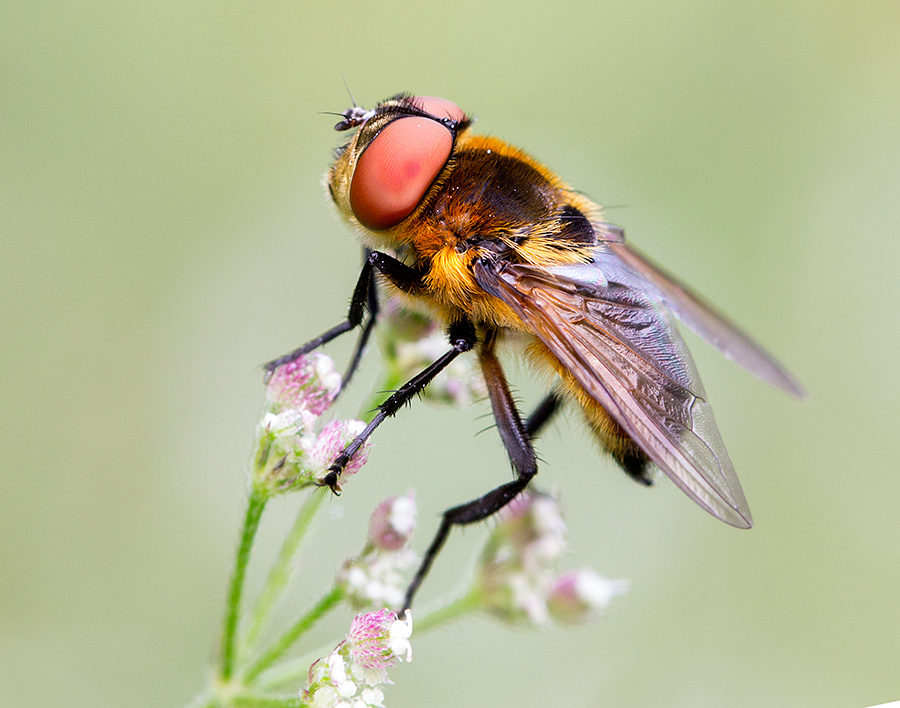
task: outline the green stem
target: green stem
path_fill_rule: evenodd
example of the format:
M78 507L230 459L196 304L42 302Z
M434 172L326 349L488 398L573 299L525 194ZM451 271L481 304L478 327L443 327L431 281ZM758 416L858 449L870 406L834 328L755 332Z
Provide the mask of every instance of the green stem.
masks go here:
M250 553L268 497L254 488L251 492L248 501L241 538L238 548L226 605L221 648L221 666L219 672L219 679L226 684L233 676L237 628L239 617L241 600Z
M472 590L454 601L426 615L420 619L415 619L413 626L415 634L431 630L479 608L480 604L480 596L476 590Z
M231 705L240 708L305 708L308 704L300 698L296 696L284 697L276 697L261 695L250 693L238 693L231 697Z
M250 666L243 678L248 685L263 671L270 666L284 654L296 640L312 627L316 622L343 599L343 589L336 587L318 601L319 602L285 632Z
M303 503L270 571L260 597L252 613L250 626L242 644L245 651L251 649L261 634L263 626L283 593L290 578L293 560L302 541L316 513L327 495L321 490L314 490Z

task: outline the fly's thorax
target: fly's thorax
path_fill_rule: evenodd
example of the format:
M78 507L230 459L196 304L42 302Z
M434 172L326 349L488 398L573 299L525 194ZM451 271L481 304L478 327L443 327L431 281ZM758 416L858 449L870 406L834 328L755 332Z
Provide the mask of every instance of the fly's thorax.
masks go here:
M549 171L524 153L499 139L465 134L461 136L447 167L418 210L389 233L395 242L404 244L425 277L429 297L437 303L457 310L478 321L519 328L521 324L506 305L483 291L476 281L473 268L477 260L523 263L544 267L587 261L598 240L594 227L598 207L573 192Z
M594 224L599 222L599 207L576 193L545 167L520 150L496 138L466 134L460 136L447 169L436 188L431 191L417 216L408 222L411 233L406 236L423 259L429 259L442 249L454 249L465 254L484 252L490 257L542 266L549 266L588 260L587 252L597 244L599 235Z

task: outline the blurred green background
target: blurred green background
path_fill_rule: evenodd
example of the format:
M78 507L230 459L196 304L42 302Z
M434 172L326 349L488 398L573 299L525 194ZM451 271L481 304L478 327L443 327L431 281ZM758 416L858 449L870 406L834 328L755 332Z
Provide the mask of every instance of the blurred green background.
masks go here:
M540 443L542 487L559 491L569 519L573 565L588 565L633 584L601 621L572 630L516 631L479 617L414 639L415 661L394 671L389 706L865 706L899 698L900 484L894 447L900 413L900 282L900 4L883 2L530 2L384 3L4 2L0 8L0 377L0 450L0 703L4 706L180 706L201 690L212 654L243 503L243 472L262 395L260 364L340 321L358 270L359 247L334 217L319 180L340 137L325 112L348 107L342 74L364 106L402 90L445 96L479 117L477 127L526 148L610 211L632 240L729 312L783 359L807 386L811 399L799 404L741 371L691 335L689 340L758 526L744 534L713 520L666 482L647 492L600 457L574 417L558 422ZM380 498L414 487L420 506L420 548L435 528L438 512L508 478L504 451L484 425L484 404L459 412L417 407L380 430L369 466L318 518L301 588L283 611L286 622L361 543L366 517ZM419 601L424 608L461 581L485 529L456 533ZM262 530L260 560L274 549L299 499L275 502ZM377 357L370 357L346 404L351 413L377 375ZM343 610L316 637L331 644L345 631L351 612ZM523 370L513 374L523 400L534 402L540 393ZM348 341L328 349L342 362Z

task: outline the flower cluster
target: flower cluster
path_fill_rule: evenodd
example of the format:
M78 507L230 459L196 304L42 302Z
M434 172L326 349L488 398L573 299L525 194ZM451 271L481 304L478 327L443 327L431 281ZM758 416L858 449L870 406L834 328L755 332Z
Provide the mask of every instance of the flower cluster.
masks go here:
M545 625L552 620L570 623L581 622L608 606L612 598L627 591L627 581L606 579L590 569L573 570L558 574L557 567L566 549L566 527L554 497L535 493L525 493L500 512L500 521L493 530L482 552L475 579L475 591L482 607L493 614L511 622Z
M339 644L331 654L315 662L309 669L307 686L301 693L301 698L313 708L381 708L383 704L383 686L391 683L387 676L387 670L402 660L411 661L411 646L409 640L412 630L412 618L407 610L405 620L400 620L388 609L359 615L353 620L347 639Z
M422 314L405 308L394 298L385 303L380 319L382 325L381 338L385 364L388 368L390 380L398 385L410 379L436 360L448 350L447 336L435 320ZM439 374L420 394L421 398L430 402L460 406L466 406L486 395L485 383L473 357L458 357Z
M403 603L405 590L420 560L409 544L416 525L416 508L414 498L411 492L404 496L392 496L382 502L371 515L367 540L363 551L357 556L346 561L338 573L337 583L343 590L347 599L356 607L385 606L398 607Z
M253 606L247 611L246 577L263 512L274 495L322 484L340 453L366 428L362 421L325 419L343 384L329 356L312 352L275 369L268 380L265 405L257 426L247 507L227 597L216 676L196 705L301 705L316 708L383 708L389 669L411 657L412 620L408 609L400 620L388 608L357 615L346 637L331 653L309 666L305 688L290 698L269 696L270 689L302 681L305 662L285 661L287 653L325 614L345 601L358 608L404 607L410 582L422 560L410 545L416 522L416 505L412 492L383 500L371 515L363 551L343 563L332 586L312 607L276 636L269 646L261 646L278 604L284 595L302 542L325 495L311 493L303 503ZM556 567L566 550L566 528L555 500L542 494L523 495L495 517L496 524L482 552L473 582L463 595L416 621L420 632L474 611L485 610L510 621L543 625L551 620L574 623L583 621L626 589L625 582L608 580L588 569L557 573ZM385 307L388 376L381 390L395 388L423 370L447 351L446 338L433 321L388 302ZM485 395L484 382L471 357L460 357L425 389L424 398L460 406ZM342 468L344 481L367 462L369 443L365 443ZM340 488L331 477L328 484Z
M266 392L266 405L257 427L257 445L254 460L254 481L262 488L273 494L320 483L332 461L350 441L364 429L364 422L356 420L332 420L319 429L318 420L333 402L341 388L341 377L335 370L333 361L322 353L312 353L280 367L271 375ZM366 463L369 447L366 443L343 470L342 480L354 474Z

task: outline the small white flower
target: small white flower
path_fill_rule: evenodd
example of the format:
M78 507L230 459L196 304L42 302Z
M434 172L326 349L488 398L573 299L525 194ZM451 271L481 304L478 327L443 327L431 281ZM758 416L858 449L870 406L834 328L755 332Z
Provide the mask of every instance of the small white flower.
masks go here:
M348 599L359 608L375 606L396 607L403 603L406 587L420 561L418 555L411 548L402 548L396 552L374 548L355 558L349 559L338 573L337 582L343 587Z
M614 579L609 579L599 575L589 568L578 573L576 583L576 595L592 608L603 609L608 606L612 599L627 592L629 585L628 580Z
M310 708L334 708L339 704L338 694L332 686L324 685L315 690L311 695Z
M557 566L566 549L566 527L555 498L538 494L524 494L501 512L497 526L493 530L482 552L475 579L477 594L484 609L508 622L525 622L539 626L547 625L551 619L567 622L583 622L606 606L615 595L621 594L628 585L622 581L610 581L589 570L574 571L558 575Z
M415 528L417 511L414 499L411 494L404 497L398 497L393 505L391 509L390 520L391 525L398 534L405 536L409 536Z
M530 577L524 573L512 573L507 581L512 591L512 605L518 613L523 613L531 623L537 626L545 626L549 620L549 614L546 602L546 593L542 587L539 578Z
M613 598L626 592L629 584L624 580L614 580L603 577L591 569L586 568L564 573L557 578L548 598L548 607L553 617L560 621L570 623L582 622L608 607Z
M321 356L316 360L315 367L315 371L322 387L333 397L339 393L341 386L341 375L336 371L333 360L329 357Z
M353 663L352 670L355 679L360 683L368 687L374 687L391 683L387 677L387 669L383 667L379 667L367 668L357 663Z
M383 704L384 694L379 688L367 687L361 691L360 698L364 704L373 708L382 708Z
M559 510L558 504L552 497L538 496L531 507L532 522L534 526L536 537L529 549L530 553L541 560L550 561L559 558L565 553L567 528Z
M348 600L359 608L372 607L397 607L402 604L407 586L419 562L419 556L409 546L415 523L415 502L410 494L404 497L390 497L377 506L370 518L367 542L361 554L345 561L337 577L337 583L344 591Z
M345 698L350 698L356 694L357 687L347 674L344 658L339 654L331 654L328 661L330 671L331 681L338 693Z
M411 617L407 611L407 622L399 621L390 610L384 609L377 612L361 614L355 617L346 640L340 643L328 657L316 661L309 669L306 688L300 693L301 699L315 708L383 708L384 695L381 687L390 683L387 676L387 668L394 666L402 657L395 654L395 647L399 648L409 661L410 655L409 635L411 631Z
M407 662L411 661L411 646L410 639L412 632L412 619L410 609L405 610L405 621L397 619L392 624L389 631L389 645L392 652L397 656L402 659L405 652Z

